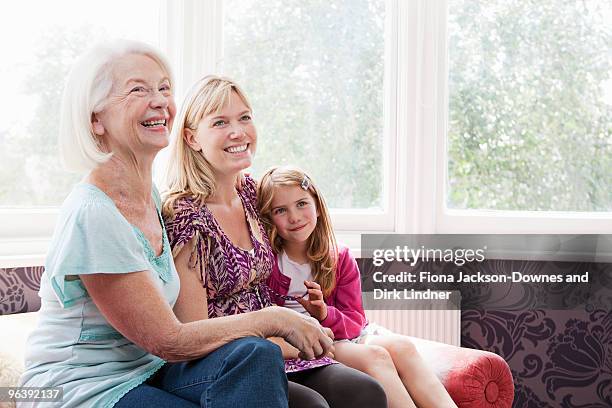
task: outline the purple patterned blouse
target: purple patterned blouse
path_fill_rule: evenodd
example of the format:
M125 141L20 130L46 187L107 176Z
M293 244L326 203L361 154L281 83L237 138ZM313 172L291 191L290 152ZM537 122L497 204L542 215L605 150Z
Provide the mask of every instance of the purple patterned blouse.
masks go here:
M255 181L247 176L243 191L239 193L245 212L253 250L248 251L234 245L219 225L206 205L200 207L190 198L181 198L174 203L175 218L164 220L173 254L177 254L189 240L195 239L195 246L190 258L191 265L199 267L200 279L207 290L209 318L237 314L261 309L273 305L268 288L265 282L271 273L274 257L269 241L256 209ZM336 363L331 358L325 358L309 361L294 359L285 361L286 372L294 372Z

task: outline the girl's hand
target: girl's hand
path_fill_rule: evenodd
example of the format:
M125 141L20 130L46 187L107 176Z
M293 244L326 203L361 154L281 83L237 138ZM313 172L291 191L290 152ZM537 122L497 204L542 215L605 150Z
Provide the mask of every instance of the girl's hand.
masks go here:
M323 296L320 285L318 283L310 281L304 281L304 284L308 290L308 300L301 298L296 300L308 311L311 316L315 318L320 322L326 319L328 313L327 310L327 306L324 301Z

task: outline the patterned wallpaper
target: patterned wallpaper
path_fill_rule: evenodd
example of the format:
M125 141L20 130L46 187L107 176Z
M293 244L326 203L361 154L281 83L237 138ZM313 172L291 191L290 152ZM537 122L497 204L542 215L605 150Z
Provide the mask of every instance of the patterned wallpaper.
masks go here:
M590 272L590 283L562 284L523 284L502 294L503 287L483 293L479 291L470 296L462 312L462 345L469 347L492 351L503 357L509 363L515 379L515 407L544 408L612 408L612 265L562 262L525 262L495 261L491 266L521 271L530 274L544 273L581 275L586 271Z
M491 351L501 356L508 362L513 374L515 385L514 408L612 408L612 264L544 261L487 260L476 266L467 264L460 269L465 272L476 272L476 268L483 273L517 271L527 275L549 274L580 275L589 272L589 283L569 283L459 284L412 284L411 289L433 289L452 288L462 292L462 346ZM453 264L439 262L418 263L413 267L401 264L401 271L425 271L457 275L460 270ZM382 270L360 260L363 290L373 290L372 272ZM405 284L377 283L375 287L388 289L405 287ZM395 273L394 266L382 266L383 273Z
M39 265L38 267L0 268L0 315L4 314L21 313L36 311L40 309L40 299L37 294L40 284L40 278L45 268Z

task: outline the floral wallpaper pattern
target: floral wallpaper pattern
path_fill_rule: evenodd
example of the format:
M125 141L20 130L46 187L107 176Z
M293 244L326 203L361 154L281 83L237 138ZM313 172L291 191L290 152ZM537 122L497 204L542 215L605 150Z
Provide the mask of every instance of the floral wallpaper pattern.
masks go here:
M526 274L566 274L581 275L589 271L589 283L582 283L490 285L471 285L462 290L462 346L492 351L503 357L510 365L515 383L514 408L612 408L612 265L588 263L517 261L489 261L481 270L489 268L517 271Z
M461 291L462 329L462 346L494 352L504 358L511 368L515 384L514 408L612 408L612 263L500 260L486 260L482 263L468 264L458 267L451 263L437 262L419 262L415 265L389 263L375 268L370 261L361 259L360 264L362 275L362 287L366 292L375 287L389 289L406 287L406 284L386 283L374 283L372 278L374 270L394 275L400 271L415 272L422 271L457 276L460 271L464 273L502 274L516 271L526 275L570 275L583 276L588 272L589 282L569 283L447 284L414 284L409 287L419 290L428 289L452 289Z
M515 382L515 407L537 408L541 407L586 408L599 408L612 407L612 314L611 310L573 311L542 309L522 312L466 310L462 312L462 346L493 351L503 357L510 365Z
M20 313L36 311L40 308L40 299L38 295L38 291L40 284L40 279L45 267L39 266L37 267L7 268L0 268L0 315L5 314Z

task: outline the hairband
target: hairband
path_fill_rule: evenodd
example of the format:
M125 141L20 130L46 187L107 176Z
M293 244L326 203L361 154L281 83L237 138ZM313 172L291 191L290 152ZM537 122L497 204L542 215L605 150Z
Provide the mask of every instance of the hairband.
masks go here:
M307 190L309 190L308 189L310 185L310 181L308 177L306 176L305 175L300 185L302 189Z

